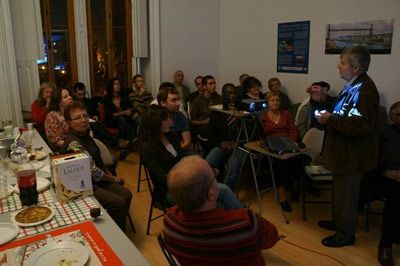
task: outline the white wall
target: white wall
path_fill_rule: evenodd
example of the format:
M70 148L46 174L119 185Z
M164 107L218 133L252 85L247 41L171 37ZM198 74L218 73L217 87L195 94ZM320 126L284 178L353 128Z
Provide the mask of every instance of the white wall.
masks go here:
M195 90L194 82L194 78L199 75L205 75L210 74L216 77L218 85L223 86L219 82L219 53L220 31L219 25L220 21L220 1L210 0L160 0L160 7L161 72L161 81L173 81L173 75L175 71L179 69L183 70L185 75L184 84L188 85L192 91Z
M399 73L400 61L400 0L338 0L332 1L310 0L285 0L275 1L253 0L244 1L238 0L221 0L220 39L220 84L228 82L238 83L238 77L241 73L246 72L259 78L263 84L264 91L268 90L267 82L270 77L278 77L281 81L284 88L293 102L299 102L306 96L305 88L314 81L324 80L330 83L332 90L330 94L337 94L346 82L340 79L336 67L339 60L339 55L324 55L326 24L395 18L393 43L391 55L372 55L369 74L375 82L380 92L381 104L387 106L400 99L400 77ZM276 73L277 49L277 31L278 23L287 22L304 21L311 20L309 70L309 74Z

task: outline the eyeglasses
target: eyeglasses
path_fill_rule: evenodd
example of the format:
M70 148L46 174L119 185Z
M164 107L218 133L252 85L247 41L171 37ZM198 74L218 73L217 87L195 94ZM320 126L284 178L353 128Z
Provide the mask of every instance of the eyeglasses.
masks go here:
M86 114L70 119L73 121L81 121L83 118L85 120L89 118L90 117Z

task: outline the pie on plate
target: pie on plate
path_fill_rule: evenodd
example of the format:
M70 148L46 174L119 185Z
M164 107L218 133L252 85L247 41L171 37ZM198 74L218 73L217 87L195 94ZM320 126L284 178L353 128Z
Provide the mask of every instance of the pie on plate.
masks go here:
M49 220L54 216L54 212L52 208L45 206L33 206L28 208L27 208L20 211L12 218L15 222L17 225L24 226L31 226L35 225L40 224Z

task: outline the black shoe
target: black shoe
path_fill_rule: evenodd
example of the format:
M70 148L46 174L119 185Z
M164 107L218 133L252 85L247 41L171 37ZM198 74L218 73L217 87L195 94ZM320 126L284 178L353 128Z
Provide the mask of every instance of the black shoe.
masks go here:
M392 256L392 249L390 248L379 247L378 252L378 259L379 263L383 266L393 266L394 264Z
M300 194L299 190L293 190L291 194L291 199L297 203L299 200Z
M345 238L346 239L339 238L335 233L335 235L328 237L327 237L321 241L324 246L331 247L342 247L350 245L353 245L355 242L355 237Z
M334 225L333 221L321 220L319 221L318 222L318 226L319 226L324 229L328 230L335 231L337 230L335 224Z
M280 202L282 209L287 212L292 212L292 209L288 201L283 201L285 202Z
M121 161L126 159L127 155L128 155L128 151L125 149L121 149L120 152L119 160L121 160Z

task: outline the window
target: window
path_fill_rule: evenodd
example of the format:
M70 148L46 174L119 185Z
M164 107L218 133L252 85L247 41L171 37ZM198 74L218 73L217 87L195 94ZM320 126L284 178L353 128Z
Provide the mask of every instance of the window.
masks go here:
M115 77L120 79L124 88L132 85L132 66L131 62L132 54L131 0L87 0L88 36L90 60L91 92L92 96L103 96L108 79Z
M63 0L40 0L41 8L45 59L36 61L38 62L40 82L51 81L55 83L58 87L63 88L67 87L72 88L73 83L78 82L77 73L75 45L75 39L73 9L73 1Z

